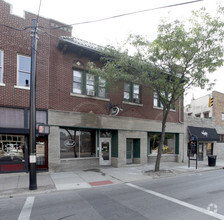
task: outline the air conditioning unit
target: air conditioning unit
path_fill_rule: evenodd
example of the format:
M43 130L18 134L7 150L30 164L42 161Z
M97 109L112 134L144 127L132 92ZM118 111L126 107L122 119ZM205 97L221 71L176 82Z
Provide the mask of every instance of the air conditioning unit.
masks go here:
M134 103L138 103L139 104L140 103L140 99L138 98L134 98L133 101Z
M95 91L93 90L87 90L87 95L92 96L96 95L95 94Z

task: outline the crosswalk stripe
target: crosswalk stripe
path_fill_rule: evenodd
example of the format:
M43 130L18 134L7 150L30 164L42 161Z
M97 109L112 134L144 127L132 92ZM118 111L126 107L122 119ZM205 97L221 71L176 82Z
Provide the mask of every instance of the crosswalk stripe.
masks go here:
M33 204L34 202L35 197L27 197L27 198L22 210L21 211L20 216L19 214L18 220L29 220L30 218L31 213Z

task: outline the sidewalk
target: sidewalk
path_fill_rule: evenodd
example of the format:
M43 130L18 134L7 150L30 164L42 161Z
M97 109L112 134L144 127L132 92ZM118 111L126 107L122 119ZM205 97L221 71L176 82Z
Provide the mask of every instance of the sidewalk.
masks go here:
M220 161L218 160L215 167L209 167L207 161L199 161L197 170L195 167L195 162L191 160L191 166L192 167L188 168L188 162L183 163L179 163L171 162L161 163L160 168L160 172L153 172L154 168L154 164L146 165L143 166L139 165L128 165L124 168L102 167L94 169L81 170L77 170L72 172L61 172L57 173L49 172L37 172L37 190L29 190L29 173L20 173L0 174L0 198L7 197L12 197L16 195L20 195L44 193L53 191L62 190L68 190L88 188L100 186L109 184L113 184L143 180L148 180L156 178L163 178L171 176L194 174L206 171L215 170L224 168L224 161Z

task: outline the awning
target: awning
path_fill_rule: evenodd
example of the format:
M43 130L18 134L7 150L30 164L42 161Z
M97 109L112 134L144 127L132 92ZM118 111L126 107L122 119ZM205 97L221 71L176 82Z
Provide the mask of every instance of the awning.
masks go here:
M198 141L211 141L209 142L219 141L219 137L215 128L211 128L199 127L188 126L188 130L191 136L192 135L196 135L198 139Z

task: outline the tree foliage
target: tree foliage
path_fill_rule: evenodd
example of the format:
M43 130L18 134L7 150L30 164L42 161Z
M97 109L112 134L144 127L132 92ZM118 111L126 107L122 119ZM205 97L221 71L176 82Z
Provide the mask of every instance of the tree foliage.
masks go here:
M98 68L92 63L89 64L90 72L103 77L109 82L116 82L121 80L137 82L152 88L156 92L163 105L163 113L161 137L159 150L155 167L155 171L159 170L160 159L165 135L166 120L169 112L173 104L189 89L193 87L205 88L205 86L212 85L208 77L208 73L212 73L219 67L223 66L223 49L224 25L222 17L224 10L221 6L217 12L217 16L213 17L206 12L205 8L192 12L191 18L187 21L182 21L178 20L172 21L168 19L164 19L158 27L157 37L151 42L143 36L135 35L130 35L125 44L116 48L109 46L105 48L101 51L102 56L101 60L103 64L102 68Z

